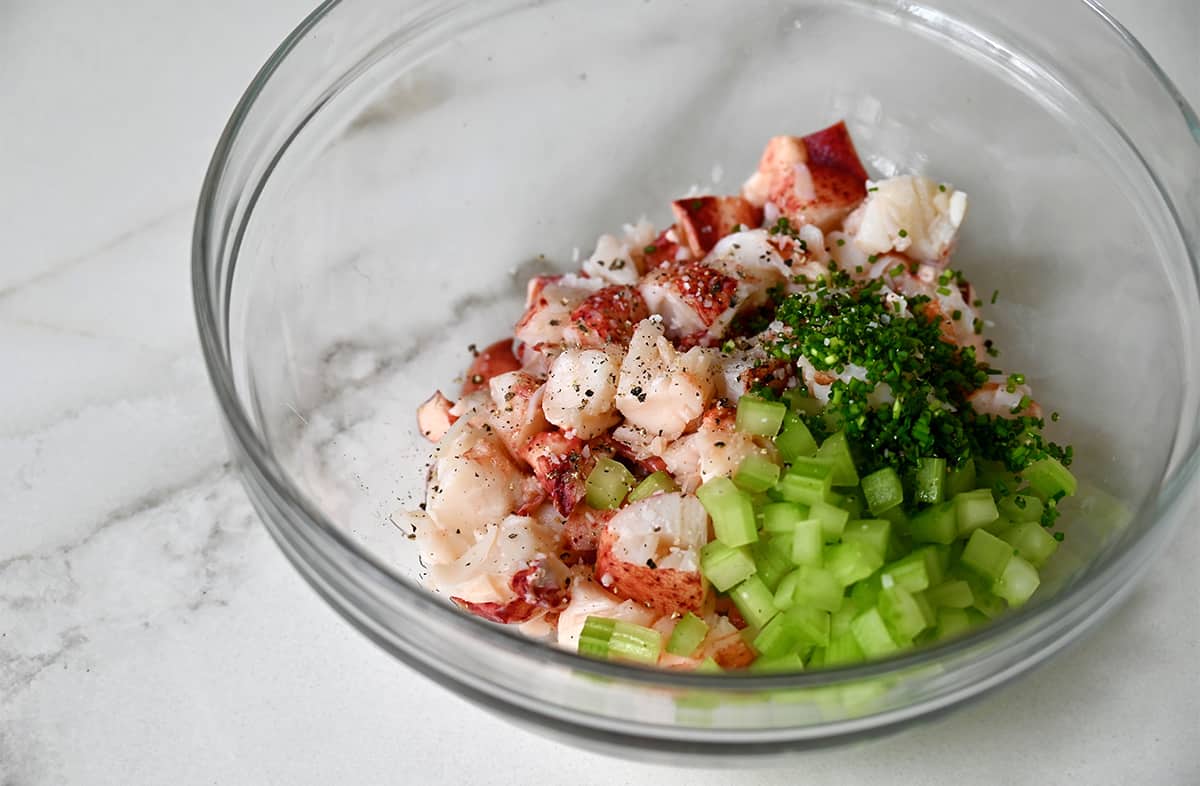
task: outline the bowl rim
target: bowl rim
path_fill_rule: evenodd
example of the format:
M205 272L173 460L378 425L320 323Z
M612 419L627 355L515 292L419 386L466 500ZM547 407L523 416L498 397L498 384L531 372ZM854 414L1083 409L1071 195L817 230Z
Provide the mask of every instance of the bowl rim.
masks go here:
M899 673L926 666L990 641L1003 641L1006 633L1014 628L1052 620L1055 610L1078 609L1080 604L1062 602L1085 597L1120 566L1129 575L1116 594L1095 602L1077 622L1049 638L1051 643L1034 662L1044 659L1080 634L1082 621L1113 607L1171 533L1164 520L1174 513L1200 473L1200 445L1194 440L1170 477L1134 514L1154 517L1144 536L1130 544L1130 548L1086 569L1086 574L1063 589L1053 602L1029 604L955 640L864 663L785 675L767 675L738 672L710 675L594 660L529 637L461 611L404 578L329 520L292 481L257 433L239 399L234 372L226 353L227 339L209 281L209 237L217 222L212 210L235 140L264 87L298 44L344 0L324 0L281 42L254 76L237 103L218 140L204 178L195 216L191 249L191 281L194 311L205 365L221 411L228 436L238 453L250 461L252 470L287 507L291 521L316 530L387 585L390 591L438 618L438 622L480 638L515 655L598 676L655 686L721 692L815 688ZM1147 68L1174 102L1200 148L1200 120L1186 99L1142 44L1096 0L1077 0L1100 19ZM1200 282L1200 255L1179 225L1177 205L1151 171L1154 188L1168 207L1188 254L1192 276ZM260 193L286 147L296 135L292 133L255 185L237 233L243 231ZM416 667L403 652L391 647L332 603L342 616L372 640ZM229 262L231 276L238 260L238 235ZM330 600L305 570L298 571L326 600ZM1023 642L1019 639L1008 642L1000 651L1012 650ZM470 0L451 0L443 6L465 6Z

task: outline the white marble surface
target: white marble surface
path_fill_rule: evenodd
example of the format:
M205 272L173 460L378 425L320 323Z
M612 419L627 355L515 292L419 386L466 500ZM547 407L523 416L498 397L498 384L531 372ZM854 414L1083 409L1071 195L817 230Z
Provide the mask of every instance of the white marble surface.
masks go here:
M306 12L306 0L182 3L5 0L0 6L0 366L6 370L0 389L0 784L251 784L563 782L565 765L572 783L728 783L732 775L625 763L567 749L492 717L395 663L345 624L298 578L259 525L228 465L195 339L186 271L193 205L208 156L237 96L268 52ZM1200 784L1200 686L1194 663L1200 644L1200 531L1188 527L1120 613L1084 643L1027 678L945 721L857 749L807 757L801 766L736 775L742 783L934 783L952 775L957 783ZM1137 33L1195 104L1200 99L1200 6L1194 0L1113 0L1109 7Z

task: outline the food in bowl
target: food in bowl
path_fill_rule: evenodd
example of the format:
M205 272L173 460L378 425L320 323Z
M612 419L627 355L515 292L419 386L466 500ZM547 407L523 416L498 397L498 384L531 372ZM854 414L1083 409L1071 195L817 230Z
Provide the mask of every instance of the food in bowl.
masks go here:
M423 510L407 514L421 547L427 583L466 611L588 655L679 669L785 671L854 663L955 636L1029 600L1039 586L1039 570L1058 548L1057 502L1075 491L1071 449L1045 439L1043 413L1023 375L997 368L998 349L984 335L983 300L949 261L968 208L966 193L917 174L870 181L843 122L806 136L772 138L740 195L691 195L672 202L673 224L659 233L643 219L619 237L604 234L578 273L534 277L512 336L477 352L456 402L437 392L417 411L421 432L435 444Z

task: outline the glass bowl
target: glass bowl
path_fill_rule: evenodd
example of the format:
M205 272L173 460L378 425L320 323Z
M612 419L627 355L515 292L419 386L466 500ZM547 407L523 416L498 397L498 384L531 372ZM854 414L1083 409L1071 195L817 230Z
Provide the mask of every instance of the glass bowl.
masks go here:
M633 754L757 758L894 731L986 693L1063 649L1117 605L1179 520L1197 473L1200 153L1195 115L1136 41L1095 4L975 0L756 0L752 2L412 2L345 0L320 6L275 52L246 92L219 142L201 196L194 237L193 284L202 344L230 442L250 497L280 547L315 589L352 624L404 663L481 705L579 744ZM1045 406L1065 413L1051 436L1075 444L1082 491L1065 516L1069 535L1033 603L962 639L866 665L783 676L682 674L586 660L462 613L420 585L417 546L389 516L420 501L428 446L417 434L414 407L439 386L450 392L469 360L468 345L505 337L521 310L525 280L538 271L572 268L596 237L644 214L662 227L671 201L694 185L734 193L770 135L806 133L844 117L873 175L920 171L969 191L973 208L956 259L983 292L1001 291L989 314L1003 363L1024 371Z

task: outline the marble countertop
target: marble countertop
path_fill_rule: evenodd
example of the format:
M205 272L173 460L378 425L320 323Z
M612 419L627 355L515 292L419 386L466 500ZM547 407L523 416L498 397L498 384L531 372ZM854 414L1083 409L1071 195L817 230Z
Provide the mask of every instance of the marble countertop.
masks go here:
M172 3L7 0L0 9L0 229L5 251L0 277L0 446L0 784L255 784L559 782L567 759L573 783L728 784L732 774L627 763L565 748L483 712L393 661L348 626L304 584L260 526L229 465L194 333L187 271L192 213L205 165L229 111L261 61L307 11L308 0ZM1127 604L1086 641L1019 682L956 714L898 737L803 759L805 779L829 783L928 783L953 775L957 783L1200 784L1200 685L1194 665L1200 646L1200 529L1186 528ZM1111 0L1109 8L1137 34L1195 104L1200 102L1200 5L1190 0ZM740 783L793 783L800 767L737 774Z

